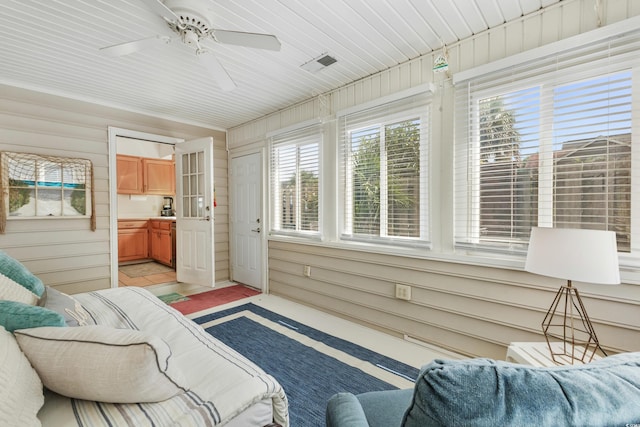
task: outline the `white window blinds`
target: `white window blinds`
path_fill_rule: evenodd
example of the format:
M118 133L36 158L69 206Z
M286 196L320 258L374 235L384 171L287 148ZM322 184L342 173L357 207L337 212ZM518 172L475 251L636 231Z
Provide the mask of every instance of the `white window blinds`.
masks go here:
M322 127L318 124L274 135L271 139L271 161L270 165L271 187L271 233L298 234L310 236L316 236L320 234L319 205L319 194L320 148L322 140Z
M632 194L640 194L632 186L632 159L637 158L637 143L633 143L633 123L639 123L637 76L637 52L640 47L640 35L634 32L563 52L503 70L456 83L455 211L455 241L457 246L482 250L525 249L532 226L612 230L616 232L619 252L631 252L632 238L638 231L632 220Z
M349 239L371 240L390 243L428 243L428 184L427 180L428 152L429 94L425 92L381 105L338 116L341 152L342 238Z

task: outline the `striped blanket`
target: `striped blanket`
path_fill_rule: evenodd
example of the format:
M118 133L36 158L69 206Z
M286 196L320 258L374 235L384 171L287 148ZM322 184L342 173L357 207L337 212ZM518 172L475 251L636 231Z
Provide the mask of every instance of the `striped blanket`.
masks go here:
M45 405L38 415L45 426L213 426L225 424L253 405L266 399L271 401L274 421L288 427L288 407L286 395L280 384L272 377L241 355L214 338L193 322L142 288L118 288L74 295L88 312L95 323L120 328L136 329L162 338L168 343L172 351L172 362L179 366L187 380L189 391L162 402L137 404L113 404L71 399L48 393Z

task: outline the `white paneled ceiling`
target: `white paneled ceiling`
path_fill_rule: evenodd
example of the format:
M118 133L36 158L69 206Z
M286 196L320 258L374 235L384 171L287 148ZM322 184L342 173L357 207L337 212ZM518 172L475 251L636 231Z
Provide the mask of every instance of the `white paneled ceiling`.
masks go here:
M204 4L212 17L214 28L276 35L282 44L280 52L215 43L211 44L213 53L237 85L233 91L221 91L190 47L177 38L167 45L161 44L126 56L112 57L100 52L99 48L157 35L168 35L168 25L141 0L0 0L0 83L28 88L171 119L218 128L230 128L391 67L455 42L560 1L556 0L212 0L186 0ZM314 74L301 69L301 65L325 53L335 57L338 62Z

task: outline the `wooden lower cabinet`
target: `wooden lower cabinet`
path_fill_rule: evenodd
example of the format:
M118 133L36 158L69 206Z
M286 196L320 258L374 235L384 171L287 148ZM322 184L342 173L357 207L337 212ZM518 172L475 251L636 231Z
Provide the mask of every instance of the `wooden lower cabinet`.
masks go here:
M118 220L118 261L120 262L137 260L150 258L158 262L166 265L172 267L174 262L173 257L172 236L171 232L172 220Z
M171 226L172 222L167 220L151 220L150 223L149 233L150 247L150 257L160 263L173 267L172 241L171 234Z
M144 220L129 220L125 221L118 221L118 262L137 260L147 258L149 253L149 242L148 221Z

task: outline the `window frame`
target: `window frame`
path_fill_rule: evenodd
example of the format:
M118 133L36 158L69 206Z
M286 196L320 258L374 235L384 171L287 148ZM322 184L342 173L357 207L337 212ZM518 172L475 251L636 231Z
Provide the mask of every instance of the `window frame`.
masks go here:
M322 217L322 172L323 130L321 124L314 120L310 122L306 122L268 134L269 146L269 213L270 217L269 224L269 236L286 236L299 237L307 239L321 239L323 226ZM317 144L317 178L318 182L317 197L317 230L308 230L300 229L302 219L300 211L301 201L301 188L298 184L300 180L300 148ZM291 147L296 148L296 189L295 194L296 200L295 229L290 230L282 228L282 214L277 201L281 192L279 188L274 188L279 181L280 171L277 167L278 163L275 158L277 149Z
M504 256L515 255L523 258L529 241L500 246L480 243L473 238L473 219L470 214L480 202L479 190L480 162L472 163L469 159L479 159L479 104L480 100L515 92L536 86L540 88L540 113L538 134L541 142L538 147L540 159L539 168L553 168L553 148L554 142L553 133L553 105L542 105L546 100L553 99L553 91L560 87L625 72L631 72L631 165L630 169L631 181L631 211L630 225L631 243L630 252L619 252L620 264L637 266L640 262L640 221L637 219L640 205L640 197L634 195L640 194L640 181L634 178L634 172L640 164L640 145L637 128L640 121L640 111L633 106L640 101L640 61L624 56L616 62L608 59L594 61L589 68L580 63L560 70L547 70L536 75L532 72L528 78L520 80L516 78L518 71L514 72L511 80L491 85L485 82L483 90L468 89L469 81L463 81L468 113L463 117L459 105L455 112L455 121L465 121L467 132L461 131L461 127L456 123L454 174L457 180L466 179L469 189L463 197L459 197L455 203L455 212L454 229L458 228L460 223L467 222L466 242L461 240L459 231L454 231L454 248L458 254L489 256ZM546 183L548 192L538 191L538 212L536 218L539 226L553 226L553 214L555 185ZM555 173L539 171L538 175L552 181ZM462 199L467 201L466 210L460 216ZM465 150L460 139L465 139L470 146ZM459 164L467 161L467 167L463 169ZM455 183L456 191L460 189L459 183ZM461 178L466 169L467 178ZM479 228L479 215L475 220ZM466 220L461 221L462 215L466 215ZM456 102L460 102L457 95Z
M21 220L46 219L93 219L95 215L94 208L92 178L93 166L90 160L84 159L62 157L5 151L1 153L2 170L6 170L2 178L2 187L7 188L7 202L4 208L6 219L10 221ZM10 211L9 194L10 190L22 187L10 184L12 179L9 175L10 162L20 162L23 158L25 162L33 163L33 185L27 187L34 198L34 215L11 215ZM85 169L83 183L77 184L84 193L84 207L85 213L71 214L65 214L64 204L66 199L65 197L67 190L72 192L78 189L65 181L65 175L69 172L65 172L65 163L73 163ZM39 192L54 189L60 191L60 214L53 214L43 215L38 213ZM45 163L49 163L59 169L59 173L55 172L53 176L59 175L59 180L51 181L50 176L51 171ZM47 182L52 182L60 185L51 185Z
M353 241L390 246L401 246L431 248L430 233L430 210L431 204L429 199L431 134L431 87L422 86L410 91L399 93L392 97L385 98L338 112L338 143L340 176L339 203L339 240L345 242ZM420 143L419 150L420 171L418 176L420 200L418 219L419 229L419 237L388 236L388 210L380 208L380 235L353 233L353 164L352 135L360 131L377 127L380 137L380 203L389 205L386 167L385 134L386 127L416 120L419 120ZM345 124L351 116L365 114L372 111L372 117L357 119L353 125ZM395 112L379 116L376 110L388 104Z

